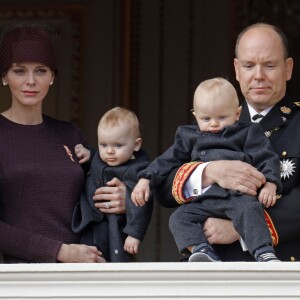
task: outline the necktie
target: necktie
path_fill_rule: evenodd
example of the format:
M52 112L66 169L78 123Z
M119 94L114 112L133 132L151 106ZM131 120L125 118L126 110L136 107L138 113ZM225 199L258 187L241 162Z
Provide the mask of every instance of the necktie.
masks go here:
M255 122L259 122L264 116L260 114L255 114L252 118L253 121Z

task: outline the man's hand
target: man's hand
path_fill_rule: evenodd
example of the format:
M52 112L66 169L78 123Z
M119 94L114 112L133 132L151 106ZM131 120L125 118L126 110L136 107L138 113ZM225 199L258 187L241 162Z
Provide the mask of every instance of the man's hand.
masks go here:
M111 213L118 214L125 213L126 208L125 207L126 187L123 182L116 178L114 178L110 181L106 183L108 185L98 188L95 192L93 199L95 202L95 207L99 209L102 213Z
M57 260L61 262L68 263L102 263L106 262L104 258L103 259L102 254L96 247L92 246L88 246L83 244L62 244L62 245L57 255Z
M204 224L203 230L206 237L211 245L214 244L230 244L238 240L239 239L239 235L235 230L233 226L232 221L230 220L215 218L208 218Z
M266 181L264 175L252 166L244 162L238 161L231 161L221 160L219 161L213 161L208 164L204 170L203 175L203 187L216 183L223 188L228 189L239 191L243 193L255 196L257 195L257 189L263 185Z

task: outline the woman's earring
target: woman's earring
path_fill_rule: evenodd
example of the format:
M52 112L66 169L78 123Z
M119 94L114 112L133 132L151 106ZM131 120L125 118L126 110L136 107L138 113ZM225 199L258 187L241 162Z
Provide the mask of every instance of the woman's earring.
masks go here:
M7 85L7 82L3 81L3 84L4 86Z
M52 83L54 82L50 82L50 85L54 84Z

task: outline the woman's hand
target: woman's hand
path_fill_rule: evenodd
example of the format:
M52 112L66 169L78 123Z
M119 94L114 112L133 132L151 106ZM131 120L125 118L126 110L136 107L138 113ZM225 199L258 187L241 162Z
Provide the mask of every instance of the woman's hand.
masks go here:
M257 189L263 185L266 181L264 175L252 166L244 162L238 161L231 161L221 160L219 161L213 161L209 163L206 167L203 172L203 187L216 183L223 188L228 189L239 191L243 193L255 196L257 195Z
M118 214L125 213L126 208L125 207L126 187L123 182L116 178L114 178L110 181L106 183L108 185L98 188L95 192L93 199L95 202L95 207L99 209L102 213L111 213Z
M57 255L57 261L65 263L104 263L106 262L104 258L103 259L102 254L96 247L92 246L88 246L83 244L62 244L62 245Z

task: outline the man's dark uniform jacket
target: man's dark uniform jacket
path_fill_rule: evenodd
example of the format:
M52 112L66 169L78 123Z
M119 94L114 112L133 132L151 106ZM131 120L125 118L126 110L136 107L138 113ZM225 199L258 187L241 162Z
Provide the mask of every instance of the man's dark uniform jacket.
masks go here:
M105 259L111 262L125 262L130 261L131 257L123 248L126 237L129 235L142 241L145 235L150 222L152 213L153 201L149 201L142 207L138 207L134 205L131 199L131 193L137 182L137 173L149 165L149 156L142 150L134 153L135 158L119 166L109 166L101 160L98 151L94 154L91 164L91 169L86 181L85 189L80 198L80 202L74 210L72 228L77 233L81 233L81 243L95 246L102 252ZM126 214L105 214L99 211L94 205L93 196L98 187L105 186L107 182L113 179L115 176L126 185Z
M281 178L283 187L275 206L265 209L267 222L273 238L276 254L279 259L286 261L300 261L300 102L294 101L286 97L274 106L264 118L259 123L268 137L281 162ZM180 174L180 170L173 171L168 178L166 183L160 186L158 190L159 194L157 197L161 204L168 207L173 207L177 204L171 196L172 185L181 187L193 170L185 168L185 174ZM247 252L243 252L239 241L229 245L215 245L215 248L223 261L252 261L253 257ZM240 121L243 122L251 122L247 105L244 103ZM176 182L180 178L185 178L180 183Z

